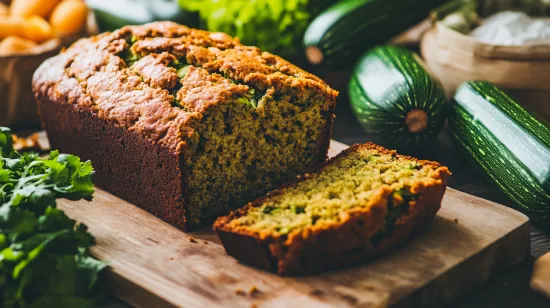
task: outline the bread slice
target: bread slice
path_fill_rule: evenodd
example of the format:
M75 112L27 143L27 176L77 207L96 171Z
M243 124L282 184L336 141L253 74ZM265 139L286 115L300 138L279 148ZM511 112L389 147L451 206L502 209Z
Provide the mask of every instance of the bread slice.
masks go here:
M337 268L385 253L401 244L414 232L422 229L435 215L439 209L450 173L448 169L435 162L419 160L401 155L372 143L354 145L318 168L315 172L301 177L294 183L274 191L227 216L219 218L213 226L219 236L228 254L245 264L286 275L302 275Z

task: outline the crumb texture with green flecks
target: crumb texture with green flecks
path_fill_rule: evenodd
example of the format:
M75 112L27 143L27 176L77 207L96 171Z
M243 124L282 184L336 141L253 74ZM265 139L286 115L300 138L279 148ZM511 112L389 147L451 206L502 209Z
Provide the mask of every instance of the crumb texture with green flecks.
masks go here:
M413 196L409 188L417 182L432 182L437 171L430 165L422 165L417 162L387 154L381 154L375 149L356 152L345 158L337 160L325 167L321 173L314 175L292 187L285 190L283 194L277 194L264 200L261 205L250 209L246 215L231 221L227 226L234 229L245 228L251 232L270 233L282 235L294 232L299 232L317 225L332 225L337 224L346 219L351 211L362 210L368 210L370 199L384 186L389 187L395 194L394 199L401 198L405 194ZM400 202L395 206L405 206L404 202Z
M214 226L227 252L244 263L286 275L300 275L335 268L386 252L404 242L410 235L426 226L439 210L450 171L436 162L424 161L401 155L370 143L362 145L354 145L336 157L328 161L310 174L306 174L293 183L276 190L238 210L218 219Z
M277 185L290 180L297 175L294 170L304 170L320 163L317 140L322 139L322 131L319 126L324 117L319 106L307 108L307 110L283 100L271 101L259 101L258 107L242 104L233 104L214 109L208 112L198 128L198 139L187 155L186 166L189 170L188 179L188 202L191 217L198 220L211 218L228 211L228 205L241 206L253 198L265 193Z

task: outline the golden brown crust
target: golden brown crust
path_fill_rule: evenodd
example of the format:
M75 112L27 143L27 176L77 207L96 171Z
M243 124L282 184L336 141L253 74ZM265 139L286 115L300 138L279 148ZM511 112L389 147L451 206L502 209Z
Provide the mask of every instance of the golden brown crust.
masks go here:
M144 57L135 62L131 67L131 70L138 73L142 77L143 81L153 88L174 88L178 80L177 71L175 68L168 66L177 59L169 53L164 52L160 54L151 54Z
M253 88L264 93L271 91L279 95L287 95L293 98L291 103L302 104L313 99L327 102L330 110L334 108L337 93L318 78L304 71L281 58L253 47L244 46L236 39L224 34L192 29L170 22L158 22L140 26L128 26L114 32L80 40L61 54L48 60L36 71L33 81L33 88L37 98L46 98L60 103L73 104L79 108L144 136L156 143L174 150L181 149L187 137L193 134L190 123L199 119L209 106L224 103ZM181 79L181 88L175 97L170 91L177 89L175 69L168 65L175 59L191 64L189 77ZM130 50L140 55L140 59L129 68L124 58ZM177 98L184 100L184 108L177 107L174 103ZM198 85L201 91L191 90Z
M210 105L215 104L233 102L237 99L246 95L249 90L249 86L234 83L218 74L209 74L206 70L190 66L186 75L182 80L182 87L177 93L177 100L188 110L196 112L203 113Z
M339 267L383 254L403 243L411 234L422 229L435 215L439 209L450 173L448 169L435 162L417 159L412 157L399 155L396 152L371 143L355 144L322 165L310 174L306 174L295 182L278 189L238 210L218 219L213 227L220 237L224 246L229 253L244 263L260 267L259 264L269 264L264 269L275 271L282 275L302 275ZM284 194L287 189L322 171L327 166L361 149L375 150L382 154L393 155L398 158L412 161L429 166L435 170L432 181L426 182L417 182L410 188L412 193L420 195L419 200L409 201L409 211L396 221L392 235L373 246L370 240L381 228L387 212L388 199L393 190L388 186L381 187L365 207L348 212L348 217L337 224L314 226L299 233L292 233L285 237L275 234L251 232L245 228L235 230L226 226L231 220L245 215L250 208L261 206L269 196ZM266 261L253 260L250 255L262 255ZM245 243L258 243L244 250ZM249 254L244 252L259 250L263 253Z

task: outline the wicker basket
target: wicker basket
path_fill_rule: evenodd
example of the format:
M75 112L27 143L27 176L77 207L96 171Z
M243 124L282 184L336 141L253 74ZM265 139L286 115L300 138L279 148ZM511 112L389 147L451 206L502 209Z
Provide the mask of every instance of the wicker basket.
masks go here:
M39 50L34 50L32 54L0 57L0 125L31 125L39 123L34 97L31 88L32 75L37 68L43 61L59 52L60 41L56 40L52 40L42 45Z
M44 43L25 54L19 54L11 56L0 56L0 126L12 125L39 125L40 123L34 98L31 85L33 73L43 61L59 53L62 47L70 45L79 38L96 32L93 20L93 16L89 16L88 21L88 25L80 33L59 39L53 39ZM10 0L0 0L1 3L9 4Z

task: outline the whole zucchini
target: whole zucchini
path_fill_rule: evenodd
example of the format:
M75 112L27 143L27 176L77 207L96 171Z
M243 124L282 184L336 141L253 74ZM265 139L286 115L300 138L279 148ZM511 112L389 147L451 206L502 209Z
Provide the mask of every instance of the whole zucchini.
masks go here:
M521 210L529 216L534 223L548 227L550 223L550 128L547 123L537 118L496 86L488 82L472 81L462 85L457 91L451 109L451 115L449 123L454 137L469 159L481 168L484 172L517 206Z
M377 44L385 42L428 17L429 12L447 0L423 0L419 1L405 0L342 0L325 10L312 21L305 33L304 42L306 49L306 57L311 64L324 64L332 67L343 68L352 66L361 54Z
M374 141L390 147L401 149L417 148L434 139L441 130L446 118L446 102L444 92L439 82L426 71L417 56L407 49L391 46L381 46L373 49L363 56L355 68L349 86L350 99L352 108L366 132Z

